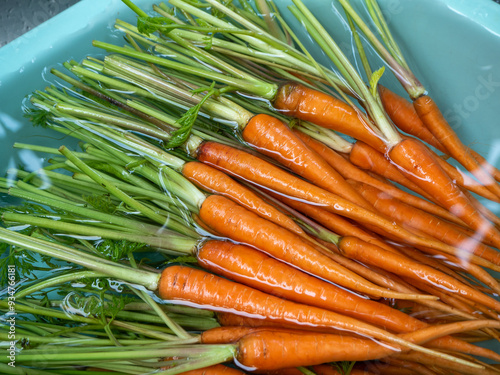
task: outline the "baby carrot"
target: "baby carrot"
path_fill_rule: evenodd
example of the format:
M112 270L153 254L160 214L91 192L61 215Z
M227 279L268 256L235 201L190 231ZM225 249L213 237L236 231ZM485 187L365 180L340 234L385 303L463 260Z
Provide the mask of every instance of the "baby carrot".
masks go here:
M389 180L397 183L432 201L434 199L417 185L412 182L401 173L396 166L386 159L385 155L363 142L359 141L355 142L349 155L350 162L358 167L372 172Z
M272 258L259 251L247 246L218 241L209 241L198 251L198 261L204 268L217 274L273 295L293 301L330 310L353 317L395 332L409 332L426 327L426 324L398 310L383 304L363 298L300 271L286 264ZM450 349L493 359L500 360L500 355L459 340L450 336L437 338L431 343L435 348ZM212 335L222 342L228 339L227 331L220 329L214 329L203 333L206 339L204 342L215 340ZM219 314L219 322L223 325L237 325L254 326L247 321L239 322L229 321L228 319L240 319L241 317L229 314ZM262 320L260 324L265 325L270 323Z
M488 220L482 216L465 195L453 182L442 169L423 144L415 139L408 138L402 141L397 145L392 148L389 152L390 159L394 161L401 169L409 179L426 190L431 195L444 207L467 223L471 228L484 235L494 243L495 247L500 248L500 234Z
M428 95L423 95L413 99L413 104L419 117L425 125L430 131L440 142L446 149L451 156L458 161L484 185L496 195L500 198L500 187L492 177L470 154L467 147L463 144L458 136L451 127L442 114L434 100Z
M378 85L378 89L382 103L386 112L397 127L403 131L418 138L441 151L445 153L445 149L436 137L427 129L418 115L412 103L385 87L381 85Z
M374 285L348 269L338 264L319 252L313 247L291 232L257 216L244 208L221 196L212 195L205 201L200 210L200 218L213 229L235 241L248 244L254 246L276 258L293 265L298 268L312 274L356 291L379 297L392 296L388 298L412 299L418 296L409 296L391 291Z
M343 177L333 168L319 155L308 147L304 143L285 123L274 117L264 114L261 114L253 116L247 124L246 124L242 133L243 139L260 152L278 161L285 166L312 183L324 189L342 197L356 204L369 210L372 209L371 205L345 181Z
M288 83L281 86L273 102L274 107L282 113L292 117L311 122L324 127L335 130L367 143L378 150L385 151L387 147L382 135L375 133L372 127L364 123L356 111L350 106L344 102L324 93L309 88L297 83Z
M308 366L330 362L343 361L360 361L376 359L399 353L399 349L383 346L371 340L344 335L324 334L270 329L249 334L241 338L238 342L238 354L236 358L237 362L247 367L262 370L271 370L288 367ZM410 333L401 335L415 342L424 343L437 337L443 332L450 333L460 332L464 328L462 323L431 327ZM479 327L483 324L494 326L499 324L498 322L484 321L473 326ZM471 368L483 368L479 364Z
M187 162L182 169L182 174L197 186L211 193L216 193L229 198L246 208L275 223L299 235L304 235L304 232L292 219L264 201L249 189L240 184L224 173L203 163L195 162Z
M437 238L446 243L465 250L477 255L495 264L500 265L500 253L493 249L472 238L455 226L434 216L407 205L373 187L363 184L357 182L353 182L362 195L378 210L388 216L417 229Z
M372 231L376 229L384 235L388 233L402 241L415 245L427 246L441 251L455 253L453 248L436 240L415 235L392 222L327 191L298 178L271 164L255 156L228 146L213 142L204 142L197 148L197 159L201 161L224 171L229 174L246 180L275 192L307 201L311 203L320 205L341 215L355 220L364 225L371 225Z
M384 268L398 275L427 282L450 293L456 293L469 299L484 305L496 311L500 311L500 302L490 297L479 292L475 289L461 283L453 278L427 266L413 261L402 255L389 252L375 245L367 243L354 237L342 237L338 244L338 248L348 256L363 262L376 265L381 262L384 264Z
M205 269L233 280L273 295L293 301L319 307L357 318L392 331L402 332L411 319L406 314L374 301L362 298L350 292L300 271L261 252L247 246L217 241L208 241L198 252L198 261ZM415 327L411 324L409 330Z
M295 133L310 147L323 157L329 164L340 172L346 179L350 179L365 183L375 187L395 197L408 204L419 208L434 215L442 217L452 222L463 225L462 221L441 207L431 203L414 195L408 193L392 185L375 178L364 171L355 166L343 157L333 150L320 142L299 131L295 130Z

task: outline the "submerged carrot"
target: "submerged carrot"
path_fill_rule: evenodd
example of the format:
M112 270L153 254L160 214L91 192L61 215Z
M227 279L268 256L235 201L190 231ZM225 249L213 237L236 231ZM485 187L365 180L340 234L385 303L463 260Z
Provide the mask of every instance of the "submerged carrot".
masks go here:
M311 89L297 83L288 83L281 86L273 103L274 107L281 112L289 116L314 123L323 127L335 130L367 143L378 150L384 151L387 148L383 136L375 133L369 125L364 123L356 111L344 102L333 97L316 90Z
M260 114L251 118L245 127L242 133L243 139L260 152L276 160L299 175L316 185L324 189L342 197L360 206L370 210L372 209L371 205L345 181L343 177L333 168L319 155L314 151L307 147L301 139L285 124L277 118L264 114Z
M500 265L500 252L493 249L472 238L455 226L432 215L428 214L413 207L410 207L373 187L359 183L353 183L368 201L378 210L382 212L386 215L395 219L403 225L407 225L420 230L439 239L444 242L459 248L466 250L495 264Z
M204 142L197 148L197 156L198 160L222 170L234 176L238 177L275 192L323 206L327 209L371 227L379 230L384 236L388 233L407 243L425 246L446 252L454 252L453 248L436 240L415 235L392 222L327 191L298 178L255 156L219 143L209 142Z
M298 136L311 148L323 157L329 164L340 172L346 179L350 179L368 184L377 188L391 195L412 206L417 207L425 211L444 218L457 224L463 224L462 221L441 207L404 191L373 177L364 171L356 167L343 157L330 148L318 141L299 131L295 131Z
M302 326L314 326L326 329L336 329L364 335L410 348L414 350L418 350L437 355L434 351L415 345L385 331L352 318L319 308L285 300L211 274L204 271L182 266L170 266L163 270L157 289L158 296L165 300L188 304L216 311L230 311L234 313L266 318L281 324L293 323Z
M427 129L417 113L412 103L392 91L381 85L378 85L379 94L385 110L396 126L403 131L418 138L441 151L445 153L445 149L436 137Z
M411 319L406 314L374 301L360 297L334 285L313 277L248 246L232 244L228 242L209 241L198 251L198 262L205 268L215 273L273 295L293 301L319 307L354 317L361 320L380 326L391 331L404 332L406 326L410 324L408 330L416 329Z
M271 221L299 235L304 235L304 232L292 219L264 201L249 189L240 184L224 173L203 163L195 162L188 162L183 166L182 174L197 186L202 188L207 191L225 196L231 199L250 210Z
M500 197L500 187L492 177L470 154L467 147L462 143L458 136L453 130L442 114L437 105L431 97L427 95L423 95L413 100L413 104L419 117L432 134L433 134L446 149L451 156L458 161L484 185L495 194Z
M390 150L389 155L391 159L396 163L410 180L419 185L438 200L443 207L445 207L479 233L483 234L496 245L494 246L500 249L500 234L489 221L480 214L465 195L453 182L442 169L423 144L414 139L409 139L404 140Z
M429 283L450 293L456 293L469 299L489 307L500 313L500 302L491 297L487 296L468 286L461 283L455 279L423 264L420 264L398 254L389 252L375 245L367 243L354 237L344 237L339 240L338 248L347 255L362 262L366 262L370 264L376 265L380 262L384 263L384 268L399 275L423 281Z
M356 291L379 297L399 298L403 299L408 298L412 299L417 296L409 296L391 291L374 285L348 269L338 264L319 252L313 247L291 232L257 216L251 212L223 197L214 195L207 198L200 210L200 218L216 231L236 241L254 246L280 260L293 265L298 268L312 274Z
M239 340L237 361L247 367L260 370L273 370L286 367L308 366L330 362L343 361L361 361L381 358L394 354L399 354L399 349L383 346L371 340L343 335L323 334L270 329L260 331L246 335ZM402 335L401 336L417 343L424 343L437 337L443 332L454 333L463 329L463 323L455 323L446 325L428 328ZM499 325L499 322L483 321L483 324ZM470 367L482 370L482 366L477 365ZM481 324L474 324L474 326L481 326Z
M215 273L270 294L293 301L330 310L353 317L398 333L414 331L426 327L426 324L398 310L383 304L363 298L295 269L260 252L247 246L217 241L209 241L198 251L198 261L205 268ZM500 356L491 351L483 349L451 337L447 336L436 339L429 344L437 348L460 351L493 359L500 360ZM219 322L223 325L244 325L242 332L250 326L255 327L255 322L241 321L239 317L228 314L219 314ZM221 342L228 339L228 332L219 328L203 333L210 342L215 341L214 336ZM270 323L265 321L259 321L261 326ZM228 321L233 318L239 321ZM232 332L237 331L233 327Z

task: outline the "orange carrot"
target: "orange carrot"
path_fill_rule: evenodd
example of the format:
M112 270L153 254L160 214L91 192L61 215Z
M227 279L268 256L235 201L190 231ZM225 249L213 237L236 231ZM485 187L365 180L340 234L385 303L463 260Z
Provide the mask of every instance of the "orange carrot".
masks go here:
M289 300L326 309L350 316L395 332L409 332L426 327L426 324L384 304L361 298L342 289L306 274L268 256L259 251L246 246L217 241L210 241L205 243L198 253L198 262L206 269L220 275L262 291ZM468 353L485 356L492 359L500 360L500 355L468 344L452 337L443 337L433 341L432 345L438 348L447 349L451 348ZM201 335L222 337L221 342L228 339L224 335L225 331L221 329L207 331ZM226 322L222 321L221 324L246 324L239 322ZM210 343L216 340L210 338Z
M349 159L351 163L365 170L368 170L387 179L400 184L401 185L432 201L434 197L431 197L417 185L412 182L401 173L395 165L390 163L381 152L380 152L363 142L355 142L349 155Z
M413 349L437 355L435 352L409 342L378 328L349 317L316 307L300 304L275 297L254 289L211 274L204 271L182 266L171 266L164 269L158 284L157 292L160 298L180 304L183 303L217 311L231 311L236 313L258 317L263 317L282 324L293 323L302 326L315 326L326 329L336 329L364 335Z
M386 112L397 127L403 131L418 138L441 151L445 153L445 149L436 137L427 129L417 113L412 103L381 85L378 85L378 89L382 103Z
M384 235L389 233L407 243L425 246L453 254L455 250L450 246L436 240L415 235L390 221L335 195L298 178L265 161L243 151L232 148L228 146L212 142L204 142L197 148L197 159L224 171L232 175L279 193L324 206L324 208L355 220L365 225L377 228Z
M500 187L491 176L470 154L467 147L463 144L458 136L451 127L442 114L437 105L431 97L427 95L423 95L413 100L413 104L418 115L427 128L439 141L446 149L450 155L458 161L484 185L500 198Z
M465 174L457 168L453 166L441 158L434 155L436 160L444 171L445 171L456 184L457 185L463 188L490 200L496 202L500 202L499 197L493 193L484 186Z
M385 269L400 275L413 279L421 280L437 287L445 289L449 293L456 293L478 303L483 304L498 312L500 309L500 302L471 288L444 274L425 265L413 261L399 254L389 252L375 245L367 243L354 237L342 237L338 244L339 249L348 256L363 262L376 265L382 262Z
M396 348L390 348L370 340L345 335L323 334L271 329L260 331L246 335L239 340L237 361L247 367L262 370L271 370L288 367L309 366L328 362L343 361L361 361L381 358L401 352ZM500 323L488 321L479 322L464 322L432 327L401 335L406 338L416 343L424 343L437 337L442 333L451 334L463 330L465 326L478 327L485 325L496 326Z
M366 231L362 228L352 223L346 219L332 212L327 211L320 207L311 205L298 200L286 198L286 197L275 195L275 197L289 206L308 216L333 232L341 236L350 235L360 238L367 242L374 243L383 248L390 250L391 248L388 244L376 236Z
M414 330L420 326L405 314L387 306L358 296L334 285L313 277L248 246L232 244L228 242L208 241L198 252L198 262L207 270L270 294L293 301L319 307L354 317L359 319L395 332L404 332Z
M368 184L388 193L406 203L419 208L425 211L444 218L457 224L463 224L463 222L443 208L399 189L390 184L381 181L371 176L364 171L358 168L330 148L303 133L299 131L294 131L308 146L322 156L327 162L344 176L344 178L359 181Z
M335 130L367 143L378 150L382 151L386 150L386 145L381 135L375 133L371 127L363 122L357 112L350 106L344 102L322 92L308 88L297 83L288 83L281 86L273 103L274 107L282 113L292 117L311 122L324 127Z
M417 296L409 296L379 287L371 283L320 253L313 247L304 241L298 236L258 216L229 200L220 196L212 195L206 199L200 210L200 218L216 231L236 241L254 246L276 258L314 275L356 291L379 297L399 298L403 299L408 298L412 299Z
M378 210L384 214L395 219L402 225L407 225L422 231L427 234L433 236L446 243L465 250L484 258L493 263L500 265L500 252L484 245L449 223L417 209L407 205L373 187L357 182L352 182L361 194Z
M404 140L390 150L389 153L390 159L395 162L409 179L426 190L430 194L444 207L467 223L471 228L488 237L495 245L495 247L500 248L500 233L492 226L490 222L481 215L462 192L441 168L434 157L429 153L427 148L420 142L414 139L409 138Z
M304 235L304 231L289 217L279 211L274 207L264 201L249 189L243 186L224 173L203 163L195 162L188 162L183 166L182 174L197 186L209 192L225 196L246 208L271 221L299 235Z
M245 127L242 133L243 139L260 152L276 160L299 175L316 185L324 189L342 197L364 208L371 210L372 208L368 202L364 199L349 185L339 173L333 168L319 155L314 151L308 148L304 143L285 123L274 117L264 114L260 114L252 117Z

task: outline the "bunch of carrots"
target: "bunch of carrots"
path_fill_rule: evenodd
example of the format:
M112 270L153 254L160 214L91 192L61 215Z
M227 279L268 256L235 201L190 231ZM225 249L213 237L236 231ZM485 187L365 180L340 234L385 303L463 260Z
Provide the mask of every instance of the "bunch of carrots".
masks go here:
M31 283L18 292L18 297L37 299L37 294L85 279L108 277L131 287L175 337L168 350L150 340L151 329L114 324L118 316L101 322L111 346L122 348L125 328L158 350L148 353L134 346L99 357L92 348L74 360L52 358L48 369L33 374L65 374L64 365L81 366L90 374L104 370L121 373L198 374L255 372L272 374L401 373L445 374L499 374L500 354L474 343L500 339L500 284L494 273L500 271L500 220L483 202L500 203L500 171L460 141L403 57L375 0L364 0L377 33L370 29L348 0L340 0L364 71L362 75L303 3L296 0L290 10L334 64L335 71L316 62L271 2L256 0L255 8L244 0L239 8L216 0L190 2L175 0L154 7L154 16L123 0L138 16L137 26L118 20L115 26L124 33L126 47L95 41L93 45L111 53L105 57L65 62L66 72L54 68L55 85L33 94L26 112L32 122L80 140L82 152L21 144L14 147L52 154L49 165L37 171L10 170L8 179L0 179L0 190L25 202L2 210L2 220L10 229L0 228L0 237L17 259L32 253L76 265L67 273ZM162 302L188 306L188 311L216 311L217 327L198 326L187 331L163 312ZM385 69L373 70L365 50L368 41L409 93L410 102L378 84ZM37 348L24 347L17 359L36 372ZM348 363L346 372L330 363ZM468 173L449 163L454 158Z

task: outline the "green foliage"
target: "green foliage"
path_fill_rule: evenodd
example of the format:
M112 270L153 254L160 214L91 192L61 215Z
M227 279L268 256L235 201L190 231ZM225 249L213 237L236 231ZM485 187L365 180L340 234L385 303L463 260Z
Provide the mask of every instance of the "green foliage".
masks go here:
M381 68L374 72L373 73L370 78L369 84L370 88L370 90L373 96L376 97L378 96L377 91L377 89L378 83L385 71L385 67L381 67Z
M190 135L193 126L203 105L209 97L220 94L219 92L215 87L215 82L213 82L210 87L207 88L205 87L193 90L193 94L200 93L198 92L208 91L206 95L202 98L198 104L188 110L182 117L177 120L177 123L182 126L173 133L172 132L172 136L165 147L170 148L177 147L181 145L186 142Z
M338 371L341 375L349 375L351 372L356 362L354 361L342 361L338 362L331 363Z
M176 25L172 25L172 21L165 17L138 17L137 24L137 28L139 32L148 36L152 33L157 32L155 31L160 31L164 33L168 33Z
M117 206L113 203L109 194L94 194L90 196L83 196L83 199L91 206L97 210L109 214L114 214L117 210Z
M107 324L107 318L114 319L118 313L124 309L125 305L136 300L136 299L126 295L108 294L104 291L89 294L77 293L75 292L68 295L65 301L68 306L78 311L82 316L89 316L101 319L106 326Z
M34 108L25 108L24 113L24 117L28 118L34 127L40 126L41 127L46 128L48 125L48 121L51 117L51 113L47 111L42 109Z
M212 16L222 19L226 16L223 12L212 6L211 11ZM232 0L219 0L220 3L230 9L234 9L235 8L233 4L232 5Z
M105 239L100 242L96 245L96 249L100 254L109 259L113 261L121 260L127 258L129 254L131 254L145 247L145 245L140 243L131 242L126 240L115 240Z

